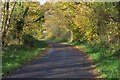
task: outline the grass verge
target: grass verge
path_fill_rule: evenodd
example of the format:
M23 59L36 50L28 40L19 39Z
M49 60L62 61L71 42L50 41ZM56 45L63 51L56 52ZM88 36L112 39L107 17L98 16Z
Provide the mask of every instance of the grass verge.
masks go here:
M3 65L2 70L2 75L4 76L8 74L13 70L17 69L30 61L35 58L39 55L41 55L43 51L44 51L47 46L47 43L43 41L38 41L35 43L36 44L30 47L31 46L26 46L20 45L22 46L18 45L13 45L9 46L5 49L3 49L2 60L2 67Z
M113 80L114 79L115 80L119 78L120 78L119 71L119 59L118 58L111 55L107 55L109 54L109 50L106 48L104 48L100 47L102 48L98 47L96 48L87 43L84 43L72 42L73 43L69 43L71 44L79 46L81 48L92 57L93 61L96 63L96 67L100 72L100 73L103 78L108 78L106 79Z

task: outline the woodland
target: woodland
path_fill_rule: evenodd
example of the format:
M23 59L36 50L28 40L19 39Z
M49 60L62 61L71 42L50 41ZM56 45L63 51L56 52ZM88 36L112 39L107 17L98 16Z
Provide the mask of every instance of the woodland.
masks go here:
M120 2L64 2L48 3L48 2L41 6L39 2L8 2L10 1L3 3L2 12L2 28L1 26L2 32L2 55L3 59L2 63L3 67L2 69L3 71L2 75L6 75L7 74L14 69L18 68L23 65L25 64L25 62L29 61L35 58L36 56L41 54L45 49L48 45L46 41L62 42L66 42L67 44L71 44L76 45L82 48L90 55L91 55L97 66L96 66L99 70L103 77L108 78L116 78L120 77L120 63L119 65L120 57Z

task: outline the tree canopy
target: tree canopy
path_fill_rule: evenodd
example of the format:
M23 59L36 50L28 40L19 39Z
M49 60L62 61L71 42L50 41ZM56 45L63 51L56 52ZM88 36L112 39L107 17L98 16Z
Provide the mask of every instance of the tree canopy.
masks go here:
M59 2L51 3L47 2L41 6L39 2L9 2L9 1L3 3L2 12L2 44L3 48L4 48L10 45L20 45L29 44L33 43L31 41L36 39L38 40L42 39L49 40L61 40L69 42L73 42L82 43L86 42L95 49L99 48L100 49L107 49L105 55L110 56L110 55L120 57L120 7L120 2L99 2L101 3L95 2ZM101 55L103 54L102 52Z

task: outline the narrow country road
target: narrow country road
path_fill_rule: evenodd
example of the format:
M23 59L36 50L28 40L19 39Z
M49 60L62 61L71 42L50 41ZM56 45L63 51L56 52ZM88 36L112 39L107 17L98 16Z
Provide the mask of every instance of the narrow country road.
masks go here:
M97 75L93 73L93 70L96 68L92 66L93 64L92 62L87 59L83 52L80 51L80 50L69 45L62 44L56 43L51 43L51 48L41 57L33 61L29 64L19 70L15 71L8 76L8 78L93 78L97 76Z

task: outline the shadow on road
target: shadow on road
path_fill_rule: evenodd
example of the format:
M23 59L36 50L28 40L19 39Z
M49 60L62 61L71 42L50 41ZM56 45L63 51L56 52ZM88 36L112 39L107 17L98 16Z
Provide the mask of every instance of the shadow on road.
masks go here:
M51 47L47 53L48 54L43 55L42 57L38 59L33 61L33 62L28 65L27 65L21 69L12 73L12 74L7 77L12 78L89 78L93 77L93 78L97 76L99 74L94 74L93 71L95 68L95 67L92 62L90 62L82 52L78 49L72 47L70 47L74 45L61 44L57 43L49 43L49 44Z

